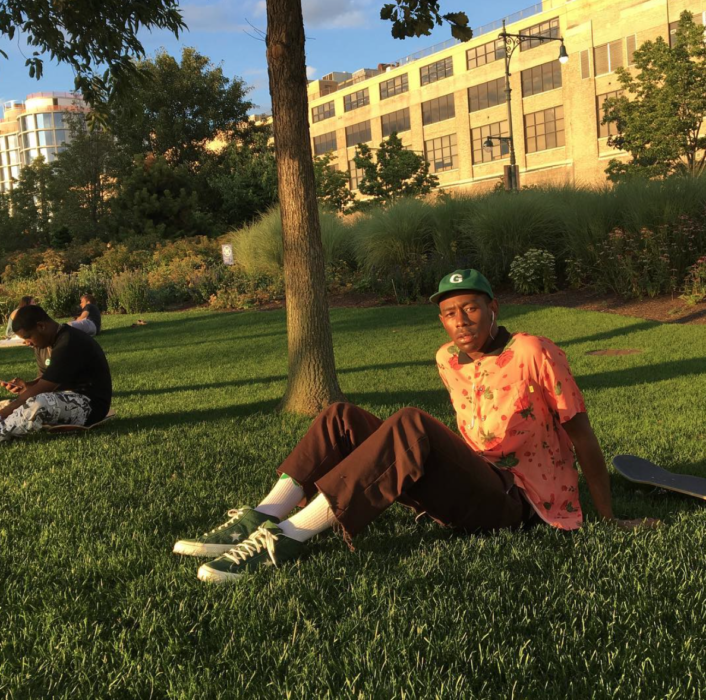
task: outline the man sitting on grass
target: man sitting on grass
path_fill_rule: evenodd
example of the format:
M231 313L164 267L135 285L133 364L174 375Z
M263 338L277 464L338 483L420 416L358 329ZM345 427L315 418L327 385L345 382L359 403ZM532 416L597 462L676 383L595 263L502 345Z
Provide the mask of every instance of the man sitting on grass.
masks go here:
M196 556L220 556L198 570L200 580L230 581L262 565L276 565L303 555L306 540L335 525L349 541L395 501L444 525L469 533L519 528L542 523L563 530L575 530L583 524L574 449L599 516L625 529L656 521L616 520L612 511L609 478L603 455L588 419L582 395L571 373L565 354L548 339L521 333L512 334L497 324L498 305L488 280L475 270L465 269L446 275L431 300L439 305L441 321L451 340L440 348L436 356L439 373L450 394L462 438L428 414L416 408L406 407L384 421L353 405L338 402L321 413L279 470L280 479L267 497L255 509L245 506L229 511L230 520L198 539L177 541L174 552ZM287 520L282 520L302 499L309 504Z
M45 425L63 424L89 426L104 419L109 410L112 396L112 385L109 367L102 349L96 341L84 332L65 324L61 325L55 321L39 306L27 306L18 310L13 322L13 331L34 349L39 372L37 379L26 382L19 378L0 382L2 386L18 396L13 400L6 402L0 411L0 442L41 429Z
M83 331L91 336L96 336L101 331L101 313L94 297L89 294L81 296L80 303L82 311L80 315L73 321L68 325Z

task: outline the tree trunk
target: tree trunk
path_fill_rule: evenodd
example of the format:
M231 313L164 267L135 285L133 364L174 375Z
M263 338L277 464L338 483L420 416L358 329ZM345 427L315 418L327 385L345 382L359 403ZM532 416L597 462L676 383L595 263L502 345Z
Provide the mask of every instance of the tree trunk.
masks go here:
M314 415L330 403L343 399L336 375L331 331L326 294L325 271L309 132L304 31L301 0L267 0L267 55L278 178L278 187L282 221L288 344L288 383L285 395L280 406L282 410Z

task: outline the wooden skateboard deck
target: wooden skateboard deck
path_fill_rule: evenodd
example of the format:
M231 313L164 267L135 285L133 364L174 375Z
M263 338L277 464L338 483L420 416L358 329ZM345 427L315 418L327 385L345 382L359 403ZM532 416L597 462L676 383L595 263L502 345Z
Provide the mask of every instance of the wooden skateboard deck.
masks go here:
M90 426L84 426L65 424L45 426L43 429L52 433L63 433L86 432L101 426L116 416L116 412L111 409L103 420L96 423Z
M630 455L619 455L613 458L613 465L618 472L627 479L633 482L652 486L676 492L706 500L706 478L690 475L672 473L643 458Z

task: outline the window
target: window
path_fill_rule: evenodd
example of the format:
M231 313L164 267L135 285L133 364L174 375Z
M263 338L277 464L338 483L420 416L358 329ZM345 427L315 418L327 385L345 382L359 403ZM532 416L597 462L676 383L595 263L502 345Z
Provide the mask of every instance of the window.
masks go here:
M34 130L35 128L35 119L34 115L22 116L21 121L23 131Z
M36 119L37 129L48 129L52 128L52 114L38 114L34 116Z
M370 119L353 125L345 129L346 137L346 146L351 147L361 143L365 143L372 140L371 129L371 124Z
M313 138L314 152L316 156L325 154L325 153L337 150L336 132L333 131Z
M565 145L564 119L563 106L552 108L525 115L525 136L527 153L531 153L558 147Z
M344 110L347 112L360 108L369 104L369 92L368 87L344 97Z
M54 131L38 131L39 143L40 146L48 146L54 145Z
M561 69L559 60L555 60L523 71L521 73L523 97L541 93L550 90L561 87L562 83Z
M679 21L669 23L669 43L670 47L674 47L676 43L677 34L679 23ZM697 24L705 25L705 17L706 13L693 13L693 21Z
M55 141L58 146L68 141L68 130L55 130Z
M468 92L469 112L475 112L501 104L505 99L505 77L468 88Z
M557 18L532 26L520 31L522 35L531 35L540 37L555 38L559 38L560 34L559 20ZM547 43L547 42L540 39L529 39L520 42L520 50L525 51Z
M628 66L634 65L634 53L636 49L636 35L631 35L626 38L627 60Z
M423 125L427 125L431 124L455 117L454 95L451 94L422 103L422 117Z
M63 128L64 128L65 125L64 121L64 117L62 113L54 113L53 118L54 123L54 127L58 129Z
M420 68L420 80L422 86L444 79L453 75L453 62L451 57L447 58L427 66Z
M613 72L618 67L623 67L622 38L613 42L594 48L594 65L595 75L597 76Z
M382 136L385 137L389 136L393 132L399 133L410 130L410 112L408 107L382 116L381 120L382 130Z
M37 144L37 133L33 131L28 133L23 134L23 146L25 149L30 148L36 148Z
M424 142L426 159L430 164L430 173L442 172L458 168L457 139L455 134L449 135L429 140Z
M396 95L408 92L409 88L408 83L408 75L404 74L380 83L380 99L383 100Z
M362 181L364 174L364 170L361 168L357 168L354 160L349 160L349 169L350 189L355 190L359 189L360 183Z
M470 70L504 58L505 52L504 44L502 40L498 40L470 49L466 52L467 64L467 69Z
M614 123L602 124L604 113L603 105L607 99L620 97L623 93L622 91L613 91L597 96L596 99L597 117L598 129L598 138L605 138L617 134L617 128Z
M331 101L324 104L312 108L312 122L315 123L322 121L335 116L335 108L334 101Z
M586 79L591 77L590 70L590 65L589 50L583 50L580 55L581 67L581 75L582 79Z
M509 136L508 122L506 120L496 123L482 126L471 130L473 163L478 164L502 159L509 156L509 141L505 140L500 141L496 140L492 148L485 147L484 144L488 137L497 136Z

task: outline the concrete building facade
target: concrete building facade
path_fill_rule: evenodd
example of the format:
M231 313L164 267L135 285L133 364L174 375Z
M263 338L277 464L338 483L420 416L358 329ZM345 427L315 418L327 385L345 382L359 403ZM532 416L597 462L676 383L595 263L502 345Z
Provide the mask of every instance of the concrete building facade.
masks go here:
M407 147L425 154L442 187L453 191L487 189L497 185L510 158L507 142L497 142L492 149L482 146L490 135L508 135L503 42L497 38L503 26L501 20L474 31L474 38L465 44L452 40L374 70L330 74L309 84L309 115L314 155L333 154L338 169L350 171L352 189L356 189L360 176L352 162L356 143L365 142L375 146L394 129ZM597 185L606 181L605 170L610 159L625 156L608 145L609 127L601 125L603 100L620 89L615 70L619 66L630 67L634 50L647 40L673 37L682 10L692 11L695 21L706 25L706 0L546 0L506 19L508 33L537 34L563 38L570 58L566 64L559 63L559 41L523 42L515 51L510 62L514 140L521 186L547 184Z
M65 118L67 113L74 111L86 112L87 108L80 95L67 92L45 92L28 95L24 102L10 101L4 104L3 118L0 122L0 193L11 191L13 181L18 180L21 167L28 165L41 154L47 162L52 162L70 139L70 132Z

